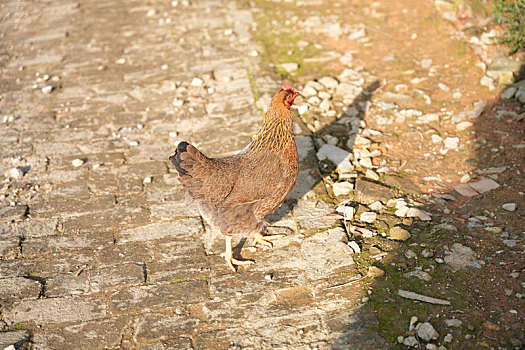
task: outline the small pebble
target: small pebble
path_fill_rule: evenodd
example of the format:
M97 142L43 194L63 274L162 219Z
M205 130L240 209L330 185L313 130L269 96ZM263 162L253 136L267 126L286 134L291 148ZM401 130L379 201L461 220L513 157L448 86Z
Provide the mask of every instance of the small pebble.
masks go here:
M354 252L356 254L361 253L361 249L359 245L354 241L349 241L348 244L348 246L350 246Z
M76 159L72 161L72 165L75 167L79 167L83 165L85 162L84 160L80 159Z
M48 94L52 92L53 88L54 87L49 85L44 87L41 90L43 94Z
M515 203L506 203L502 205L502 208L507 211L514 212L516 210L517 206L517 204Z
M152 181L152 177L146 177L145 179L144 177L143 183L146 184L151 183Z
M195 78L197 77L193 78L191 82L191 86L199 87L203 85L203 80L199 78Z
M266 281L267 279L268 281L273 280L273 275L274 274L270 273L268 275L267 273L264 277Z
M121 65L125 64L126 62L126 58L120 58L116 60L115 63Z

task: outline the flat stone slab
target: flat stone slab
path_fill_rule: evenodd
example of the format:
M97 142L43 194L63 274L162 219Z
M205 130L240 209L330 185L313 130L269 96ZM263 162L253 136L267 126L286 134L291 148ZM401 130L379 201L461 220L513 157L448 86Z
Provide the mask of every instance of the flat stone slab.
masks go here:
M326 231L320 232L304 240L301 246L301 251L306 261L306 275L309 279L316 280L327 277L343 268L354 264L353 252L347 244L342 240L346 238L345 230L339 228L330 229Z
M118 241L119 244L131 242L155 240L165 238L183 236L192 236L202 231L202 221L195 218L185 218L183 219L175 220L170 222L160 223L156 223L147 225L132 229L125 230L120 233Z
M44 325L52 323L74 322L91 320L98 318L104 318L106 315L106 304L98 298L84 297L67 297L63 298L54 298L31 300L22 301L11 307L7 307L3 312L4 320L11 325L24 322L34 322L39 325Z
M132 287L117 291L113 293L109 296L109 304L111 312L119 314L142 311L142 312L171 307L187 303L195 303L204 301L208 298L209 292L206 281L201 280L187 282L177 281L166 283L161 283L154 285L149 285Z
M367 205L372 203L378 200L384 203L391 199L395 196L394 192L389 188L369 181L363 180L357 180L355 186L355 190L356 200L361 203Z
M12 345L17 349L21 349L26 347L24 347L29 340L29 331L25 330L19 330L17 331L0 332L0 349L6 349Z
M42 285L38 281L20 277L10 278L0 279L0 300L27 299L35 299L39 296L42 289Z
M105 319L61 326L43 330L37 330L33 335L32 340L35 349L84 349L88 347L93 349L98 348L118 348L125 328L132 322L126 318L118 318L116 319Z
M326 203L320 200L306 200L304 201L299 201L297 205L293 210L294 215L299 228L299 230L307 230L320 229L333 226L338 222L334 219L326 216L334 212L334 209Z
M484 193L497 188L499 187L499 184L495 181L491 179L487 178L481 178L481 180L469 184L473 189L480 193Z

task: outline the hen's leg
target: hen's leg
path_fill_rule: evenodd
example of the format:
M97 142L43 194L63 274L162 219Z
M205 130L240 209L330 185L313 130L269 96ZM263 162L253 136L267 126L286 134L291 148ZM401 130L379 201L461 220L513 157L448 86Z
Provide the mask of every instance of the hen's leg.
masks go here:
M254 246L258 243L264 246L270 247L274 246L273 245L270 240L278 239L286 236L284 235L270 235L264 236L260 233L258 232L254 234L254 240L252 244Z
M239 260L234 259L232 255L232 239L230 236L226 236L226 248L225 253L220 254L225 258L227 264L232 271L236 272L235 266L233 265L246 265L253 264L254 262L250 260L241 261Z

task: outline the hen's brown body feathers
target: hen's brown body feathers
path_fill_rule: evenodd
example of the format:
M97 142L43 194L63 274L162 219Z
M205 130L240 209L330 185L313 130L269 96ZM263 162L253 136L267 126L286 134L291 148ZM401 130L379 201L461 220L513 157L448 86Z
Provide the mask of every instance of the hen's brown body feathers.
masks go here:
M292 88L287 91L284 86L273 98L261 128L255 139L239 154L222 158L209 158L187 142L181 142L170 160L179 172L181 182L194 200L198 201L203 217L212 225L220 229L224 235L246 234L260 232L264 226L264 217L279 207L296 183L298 171L298 156L293 134L293 128L290 107L298 93Z

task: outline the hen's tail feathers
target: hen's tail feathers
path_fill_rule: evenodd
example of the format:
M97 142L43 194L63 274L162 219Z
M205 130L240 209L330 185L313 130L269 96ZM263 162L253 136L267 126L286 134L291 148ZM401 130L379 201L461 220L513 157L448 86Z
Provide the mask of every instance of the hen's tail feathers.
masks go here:
M179 143L175 152L169 159L179 173L181 182L186 188L193 199L202 200L204 197L200 190L203 184L202 174L203 166L203 162L205 163L209 159L192 145L184 141Z
M175 149L175 151L174 155L170 156L169 159L181 176L187 175L189 169L185 169L182 164L183 160L181 159L181 155L188 151L187 150L188 146L192 146L187 142L183 141L178 144L176 151Z

